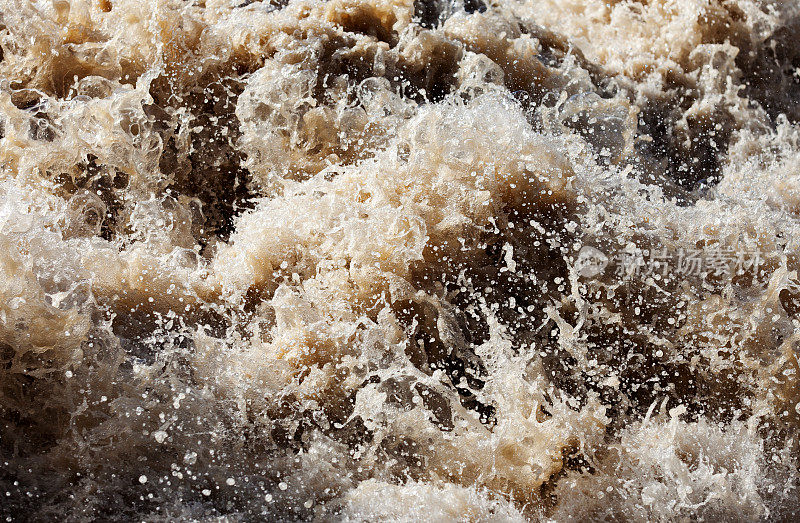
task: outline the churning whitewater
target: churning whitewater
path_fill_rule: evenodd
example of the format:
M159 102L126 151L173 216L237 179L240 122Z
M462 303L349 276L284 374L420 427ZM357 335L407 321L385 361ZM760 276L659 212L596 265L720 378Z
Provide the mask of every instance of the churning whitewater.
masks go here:
M351 521L790 520L800 514L800 3L764 0L0 0L0 514L9 521Z

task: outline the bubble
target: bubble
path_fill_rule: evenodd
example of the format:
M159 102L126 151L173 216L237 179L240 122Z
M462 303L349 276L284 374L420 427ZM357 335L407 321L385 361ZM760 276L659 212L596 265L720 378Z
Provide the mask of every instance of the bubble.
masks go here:
M107 209L106 205L95 193L88 191L81 191L70 198L67 204L67 212L66 227L64 231L65 237L87 237L99 235L106 217Z
M184 456L183 461L188 465L194 465L197 461L198 453L197 455L197 452L190 451L192 452L187 452Z

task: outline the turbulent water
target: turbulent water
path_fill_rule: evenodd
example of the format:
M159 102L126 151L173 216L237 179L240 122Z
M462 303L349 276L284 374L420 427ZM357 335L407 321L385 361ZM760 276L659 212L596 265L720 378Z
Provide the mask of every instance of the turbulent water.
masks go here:
M316 520L347 521L790 520L800 512L800 3L768 0L147 0L0 0L0 514L10 521Z

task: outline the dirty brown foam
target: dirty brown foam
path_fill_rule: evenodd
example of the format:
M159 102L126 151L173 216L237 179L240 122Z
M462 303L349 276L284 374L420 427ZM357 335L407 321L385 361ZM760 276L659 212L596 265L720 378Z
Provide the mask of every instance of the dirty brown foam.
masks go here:
M370 521L789 520L800 515L800 171L800 8L793 2L734 0L597 1L593 0L235 0L0 0L0 515L16 520Z

